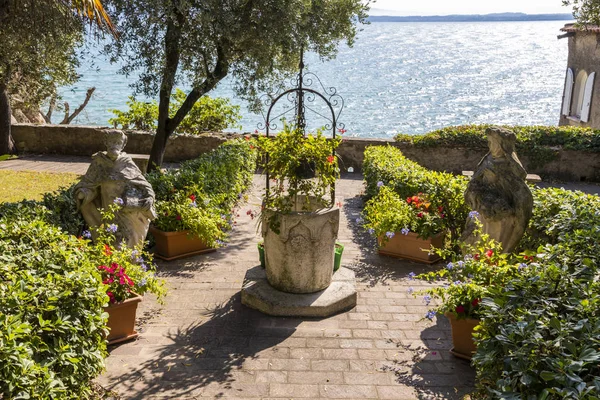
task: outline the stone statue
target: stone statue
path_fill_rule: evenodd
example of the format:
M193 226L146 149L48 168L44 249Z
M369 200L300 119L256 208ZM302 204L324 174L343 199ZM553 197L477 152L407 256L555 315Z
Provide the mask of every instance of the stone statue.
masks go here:
M85 220L90 227L98 227L102 222L102 218L98 209L108 209L109 205L115 203L123 205L115 216L115 223L118 227L115 233L118 244L124 240L128 246L133 247L143 242L147 234L150 221L156 218L154 206L155 195L152 188L130 156L122 152L127 142L127 136L119 130L107 130L105 136L105 143L108 150L94 154L89 169L75 188L75 194L77 205ZM92 238L96 239L96 234L92 231Z
M483 233L489 234L491 238L501 243L505 253L510 253L515 249L522 237L532 215L533 203L532 193L525 181L527 174L515 152L516 135L511 131L500 128L493 127L486 130L488 140L489 152L480 162L477 169L467 187L465 194L466 203L477 213L471 213L462 239L468 243L475 243L478 238L473 235L475 224L472 218L478 218L483 226Z

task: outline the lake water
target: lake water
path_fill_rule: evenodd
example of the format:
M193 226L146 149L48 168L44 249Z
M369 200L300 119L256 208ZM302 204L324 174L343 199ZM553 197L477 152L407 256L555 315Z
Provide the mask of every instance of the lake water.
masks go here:
M388 138L399 132L417 134L452 125L479 123L527 125L537 124L556 125L558 121L567 59L567 39L556 40L565 21L544 22L415 23L375 23L365 26L352 49L342 44L336 60L322 63L313 55L307 55L308 70L317 74L326 87L335 87L346 103L340 117L350 136ZM87 64L79 68L83 78L77 84L62 91L64 99L70 102L72 110L81 102L88 87L96 86L96 93L77 122L82 124L105 125L111 116L109 109L125 109L128 96L133 93L129 85L135 78L117 75L118 65L112 65L100 58L93 67ZM241 105L243 131L250 132L255 130L263 117L248 112L245 103L233 96L231 82L226 80L210 95L231 97L233 102Z

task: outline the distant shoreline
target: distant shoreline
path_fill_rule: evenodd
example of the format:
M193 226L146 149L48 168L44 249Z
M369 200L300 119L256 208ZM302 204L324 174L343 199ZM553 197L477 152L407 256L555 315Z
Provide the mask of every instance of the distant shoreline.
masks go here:
M371 22L503 22L526 21L567 21L574 20L573 15L568 13L554 14L535 14L513 13L496 13L494 14L456 15L434 16L393 16L383 15L369 16L368 20Z

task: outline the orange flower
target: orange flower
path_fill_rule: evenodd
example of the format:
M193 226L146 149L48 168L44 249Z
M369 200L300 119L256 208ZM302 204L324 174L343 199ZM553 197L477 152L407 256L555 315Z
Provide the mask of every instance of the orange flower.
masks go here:
M333 155L329 155L327 158L327 161L331 164L333 164L335 160L335 157Z

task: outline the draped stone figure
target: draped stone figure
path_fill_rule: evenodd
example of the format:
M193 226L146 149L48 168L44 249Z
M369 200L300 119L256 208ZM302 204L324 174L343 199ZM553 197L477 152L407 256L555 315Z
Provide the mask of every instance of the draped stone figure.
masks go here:
M155 194L150 184L145 178L130 156L122 151L127 143L127 136L119 130L108 130L105 135L105 143L108 151L98 152L92 156L92 162L85 175L75 188L75 194L77 205L85 220L90 227L97 227L103 222L99 209L107 209L113 203L122 201L122 206L115 216L115 223L118 227L115 234L118 243L124 240L128 246L133 247L143 242L147 234L150 221L156 218L154 206ZM92 238L96 240L96 234L92 229Z
M533 203L532 193L525 181L527 174L515 152L516 135L512 132L501 128L493 127L486 130L489 152L480 162L477 169L467 187L465 194L466 203L475 211L479 213L478 218L483 226L483 233L489 234L491 238L501 243L505 253L510 253L515 249L522 237L532 215ZM475 223L470 215L463 237L464 241L471 244L479 239L473 235Z

